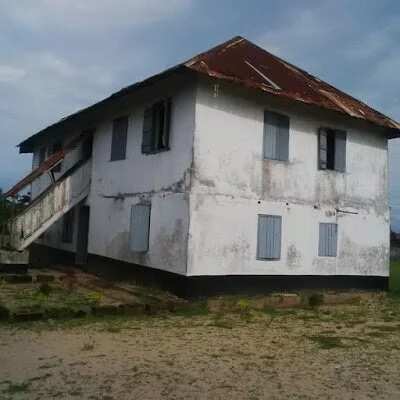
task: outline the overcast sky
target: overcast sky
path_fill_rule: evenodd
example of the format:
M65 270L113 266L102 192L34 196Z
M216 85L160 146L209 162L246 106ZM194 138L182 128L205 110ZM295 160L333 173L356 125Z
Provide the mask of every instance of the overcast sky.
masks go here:
M0 0L0 187L6 188L30 169L31 156L19 155L15 145L38 130L66 115L92 103L123 87L175 64L234 36L241 35L357 97L393 118L400 120L400 0L310 0L301 1L283 0L277 1L259 0L249 1L207 0ZM397 192L393 183L400 174L396 171L400 165L400 145L394 144L391 149L392 206L400 205L400 188Z

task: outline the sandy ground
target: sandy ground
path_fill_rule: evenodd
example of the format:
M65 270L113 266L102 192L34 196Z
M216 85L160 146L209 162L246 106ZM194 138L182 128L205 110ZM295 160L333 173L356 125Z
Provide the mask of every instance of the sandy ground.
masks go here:
M106 400L145 399L400 399L400 303L375 298L360 305L324 307L318 310L245 311L235 314L174 315L137 318L122 317L83 321L37 323L26 325L0 325L0 399L101 399Z

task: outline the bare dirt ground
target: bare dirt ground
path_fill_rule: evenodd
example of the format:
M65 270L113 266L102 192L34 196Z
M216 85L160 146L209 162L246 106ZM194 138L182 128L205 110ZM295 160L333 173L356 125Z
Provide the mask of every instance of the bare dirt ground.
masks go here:
M103 319L79 319L62 322L55 321L0 325L0 399L94 399L113 400L138 399L400 399L400 301L381 295L375 295L355 305L325 306L315 310L307 309L253 311L244 305L237 313L209 313L202 304L179 314L141 317L107 317Z

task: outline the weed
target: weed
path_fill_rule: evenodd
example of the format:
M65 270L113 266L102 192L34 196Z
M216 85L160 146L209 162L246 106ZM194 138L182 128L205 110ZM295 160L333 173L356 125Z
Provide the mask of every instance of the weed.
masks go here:
M39 286L38 290L40 293L47 297L49 297L53 290L53 288L47 283L43 283Z
M186 317L201 316L208 315L209 312L207 304L205 301L200 301L196 302L190 303L181 307L179 307L174 311L174 315L176 315Z
M104 296L101 292L94 291L89 293L86 296L87 301L91 304L94 305L96 305L100 303Z
M245 299L241 299L237 302L237 306L239 311L240 318L245 321L250 322L253 316L249 301Z
M326 349L341 348L346 347L343 343L341 338L336 336L329 336L318 335L314 336L311 336L308 338L318 344L321 349Z
M322 305L324 301L324 298L323 294L319 293L312 293L308 298L308 305L312 308L316 308Z
M26 392L29 390L31 383L32 382L22 382L20 383L9 383L9 385L3 392L3 393L12 395L15 394Z
M93 342L89 342L85 343L81 349L83 351L92 351L94 348L95 347Z
M213 319L213 321L208 325L214 327L226 329L232 329L233 327L233 322L230 320L228 320L221 315L222 314L217 314Z

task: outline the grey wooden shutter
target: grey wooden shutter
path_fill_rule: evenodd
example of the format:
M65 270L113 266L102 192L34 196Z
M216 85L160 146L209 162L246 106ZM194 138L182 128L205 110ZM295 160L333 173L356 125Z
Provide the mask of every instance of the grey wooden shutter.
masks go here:
M154 149L154 133L153 108L152 107L148 108L144 111L143 129L142 148L142 153L149 153L153 151Z
M289 117L269 111L265 111L264 116L264 159L273 159L285 161L288 161L289 143Z
M337 130L339 131L335 131L335 154L334 166L335 170L342 172L345 172L346 168L346 133L345 131L341 131Z
M324 128L320 128L319 133L319 141L318 139L319 146L319 169L327 169L327 139L328 133L327 129Z
M131 211L130 241L130 247L132 251L137 252L144 252L148 251L149 245L150 218L151 206L147 204L140 204L132 206Z
M258 235L257 254L257 258L262 259L280 259L281 251L281 216L260 215L258 222Z
M280 114L279 119L279 132L277 136L277 159L283 161L287 161L288 159L289 145L289 117Z
M276 114L265 110L264 117L264 159L277 159L277 154L276 150L277 146L277 137L279 133L279 122Z
M170 129L171 121L171 117L172 103L171 99L167 99L165 102L164 110L165 114L164 119L164 124L162 138L162 148L164 149L168 149L169 147Z
M337 253L337 224L333 223L319 223L319 248L318 255L321 256L332 257L336 257Z
M113 123L112 144L111 147L111 161L122 160L126 158L127 130L128 130L128 117L123 117L114 120Z

